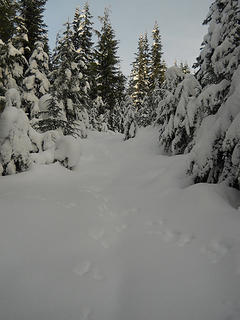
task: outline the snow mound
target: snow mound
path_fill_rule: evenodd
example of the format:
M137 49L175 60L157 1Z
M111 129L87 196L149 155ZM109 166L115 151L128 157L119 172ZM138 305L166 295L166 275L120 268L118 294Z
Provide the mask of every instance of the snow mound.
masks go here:
M54 154L54 159L57 160L67 168L72 169L76 167L79 162L80 156L81 154L79 141L74 138L73 137L68 135L69 136L63 136L59 138L56 142L56 148Z

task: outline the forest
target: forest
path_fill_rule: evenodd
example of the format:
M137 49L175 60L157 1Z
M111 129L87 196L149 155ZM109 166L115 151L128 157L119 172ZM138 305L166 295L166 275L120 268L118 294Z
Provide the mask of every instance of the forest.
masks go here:
M204 38L199 55L194 66L195 74L191 73L187 64L183 64L167 67L162 55L161 35L156 21L153 30L151 47L146 33L140 35L129 81L121 71L117 50L120 44L111 25L109 10L106 8L103 16L99 18L101 23L100 31L94 29L89 4L85 3L82 9L76 8L73 21L66 22L62 33L58 34L55 49L51 53L48 46L47 28L43 16L47 0L23 0L15 1L5 0L1 2L0 19L0 46L1 56L0 60L1 142L0 160L2 176L27 170L38 157L29 155L47 151L45 140L54 140L58 134L86 138L88 130L124 132L125 139L134 137L138 127L155 126L159 131L159 147L168 155L190 153L188 172L196 182L222 182L239 189L239 117L238 113L239 81L239 8L238 1L214 1L206 18L203 23L208 25L208 32ZM9 107L16 107L19 114L17 123L13 118L13 108L10 113ZM97 42L93 42L93 33L97 35Z
M0 0L0 319L5 320L240 320L240 89L240 0L214 0L203 23L208 31L203 39L199 39L199 54L193 67L181 62L169 67L164 59L168 51L163 46L160 21L153 21L151 35L140 29L130 75L122 73L119 52L122 43L117 39L111 19L112 14L108 7L104 9L97 29L93 23L92 8L88 2L82 4L76 9L57 35L55 47L49 49L48 28L44 20L48 0Z

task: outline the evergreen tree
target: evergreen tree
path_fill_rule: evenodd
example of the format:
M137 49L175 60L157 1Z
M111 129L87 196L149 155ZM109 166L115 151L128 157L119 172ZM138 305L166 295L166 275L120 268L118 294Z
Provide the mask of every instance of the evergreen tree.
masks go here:
M147 34L143 35L140 35L138 43L138 47L135 60L133 63L133 67L131 72L130 81L130 91L133 102L137 109L139 109L144 98L149 91L149 50Z
M202 103L198 103L196 107L197 120L199 124L199 128L196 135L195 144L191 153L191 162L189 170L196 182L215 182L224 181L233 186L240 188L239 177L238 143L239 139L237 127L239 126L239 102L240 93L239 82L240 76L239 72L240 58L240 10L238 0L227 1L215 0L211 6L209 13L204 23L209 25L208 33L204 38L203 48L195 66L199 68L197 73L197 77L204 88L201 97Z
M86 96L89 85L84 77L82 72L86 67L84 61L80 59L79 51L75 50L72 40L73 34L69 22L65 24L66 28L57 45L54 57L54 69L52 73L52 89L56 94L57 98L63 105L67 121L73 125L75 124L76 132L82 137L86 137L86 116L85 108L86 104Z
M85 3L83 10L82 9L81 13L78 7L75 11L74 19L72 25L73 30L72 41L75 49L79 56L78 58L81 65L84 61L85 66L83 68L82 64L80 67L82 75L88 85L87 91L85 93L85 106L87 109L88 113L90 113L90 110L93 106L92 100L91 98L92 88L95 82L94 76L92 71L93 65L93 56L92 25L93 25L92 21L92 15L90 14L89 7L88 3Z
M97 96L101 97L106 108L112 113L115 107L117 100L118 96L120 68L119 63L119 57L117 56L118 42L115 38L115 33L111 25L109 14L109 10L105 9L103 17L100 17L100 21L102 26L100 32L97 32L98 38L98 42L96 47L94 56L95 60L95 69L97 89ZM110 129L114 129L111 116L109 119L109 125ZM101 113L104 113L104 110L101 110Z
M67 121L66 116L64 110L64 106L62 102L58 98L55 92L50 93L52 94L47 94L43 96L39 99L39 108L40 118L34 123L33 127L39 131L44 132L55 130L59 131L62 133L67 135L78 136L78 131L76 135L76 126L74 122Z
M202 86L204 87L209 84L219 83L224 79L230 80L239 63L240 58L238 54L239 50L239 33L240 29L239 24L239 6L237 1L228 1L216 0L210 7L209 13L203 23L205 25L209 25L208 32L204 39L200 54L194 67L199 69L198 70L196 75Z
M25 53L25 57L26 57L28 61L30 57L34 50L34 46L35 42L40 41L44 43L44 51L48 53L49 51L48 46L47 33L46 24L44 23L44 19L43 14L45 9L45 5L48 0L19 0L19 15L25 23L26 30L28 31L28 44L30 51Z
M153 42L151 50L150 71L150 82L151 90L153 90L156 82L157 81L160 86L161 86L164 80L164 76L165 70L164 62L162 60L162 54L163 56L162 48L161 37L158 24L155 22L154 28L152 32Z
M0 95L4 95L7 89L13 88L20 89L22 87L23 75L24 68L27 66L27 62L23 55L22 55L20 51L15 48L10 40L5 44L0 39Z
M30 119L34 118L34 117L38 116L39 111L38 104L39 98L49 92L50 84L47 77L49 73L49 58L46 52L44 52L44 44L39 41L35 43L35 49L29 60L29 66L25 74L25 78L23 82L23 104L25 111Z
M30 55L30 51L28 37L28 31L26 27L25 22L22 16L16 16L16 28L15 33L12 40L13 44L25 57Z
M76 50L81 50L81 55L84 57L87 68L88 74L90 76L91 65L93 60L93 47L92 34L93 30L92 25L93 25L92 18L93 18L90 12L88 3L86 2L81 13L78 7L75 11L74 19L72 24L73 28L73 44Z
M153 89L150 96L150 101L152 108L152 112L150 124L151 122L151 124L155 123L156 119L156 113L158 106L160 102L163 98L164 94L164 90L163 90L161 85L160 87L159 81L155 80L154 88Z
M178 102L178 96L176 92L178 85L182 82L185 77L183 73L180 68L174 66L166 70L165 76L165 80L162 86L163 91L164 89L163 99L159 103L158 107L156 111L157 115L156 118L155 123L159 125L160 129L159 141L165 152L171 152L171 143L174 138L174 118Z
M15 27L15 20L17 5L16 1L12 0L1 0L0 3L0 39L4 42L6 43L9 39L11 39L14 33Z
M186 61L185 63L181 62L180 64L180 68L184 74L190 74L190 69Z
M188 151L189 145L193 139L194 133L196 129L196 124L194 116L194 111L196 103L198 97L201 92L201 87L199 83L195 77L191 74L187 74L183 80L177 87L175 93L176 109L174 117L173 122L174 135L172 137L172 141L169 143L170 147L169 151L173 154L180 154Z
M100 114L100 110L104 110L105 108L104 104L101 97L99 95L97 98L93 100L92 106L90 110L89 111L89 116L90 128L93 130L99 130L100 126L99 121Z

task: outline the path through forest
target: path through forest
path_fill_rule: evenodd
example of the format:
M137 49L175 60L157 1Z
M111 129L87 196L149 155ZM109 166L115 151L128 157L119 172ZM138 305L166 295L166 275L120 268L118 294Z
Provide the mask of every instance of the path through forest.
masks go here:
M137 138L124 142L121 134L91 133L88 139L81 141L82 155L78 168L72 172L57 164L35 167L30 172L0 178L0 318L6 320L177 320L240 320L240 228L239 193L223 186L205 185L191 185L191 180L186 176L187 156L166 157L160 154L157 142L157 133L152 129L139 130Z

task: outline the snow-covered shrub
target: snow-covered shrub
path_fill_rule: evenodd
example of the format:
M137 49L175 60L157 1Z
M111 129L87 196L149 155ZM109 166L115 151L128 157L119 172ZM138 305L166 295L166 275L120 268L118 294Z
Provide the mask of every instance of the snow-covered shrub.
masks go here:
M48 164L53 163L55 159L54 156L56 145L56 140L60 138L61 134L57 131L51 130L53 131L48 131L39 135L39 141L41 145L41 150L38 152L33 153L32 152L31 157L34 163L41 164ZM37 140L35 136L35 141ZM36 130L35 133L36 135Z
M62 165L71 170L75 168L79 161L81 153L80 150L80 145L78 140L71 136L61 136L61 137L57 139L56 144L54 155L54 159L60 162Z
M27 170L31 165L31 160L30 153L33 148L32 143L29 136L29 132L30 126L29 121L26 115L23 110L19 109L20 105L19 104L20 98L19 94L16 89L10 89L6 94L6 106L4 110L0 115L0 161L2 169L1 170L3 175L12 174L23 171Z

